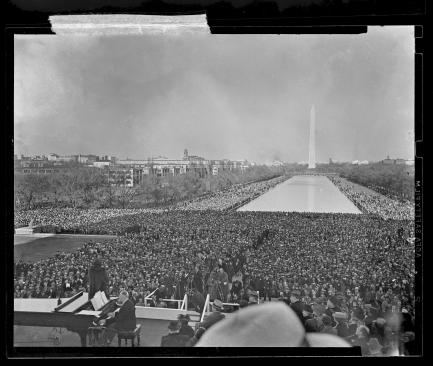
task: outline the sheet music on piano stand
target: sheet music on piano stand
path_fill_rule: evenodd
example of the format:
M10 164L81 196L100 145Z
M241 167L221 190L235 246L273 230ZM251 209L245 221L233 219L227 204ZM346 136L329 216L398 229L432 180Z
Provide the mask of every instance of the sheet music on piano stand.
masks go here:
M91 302L95 310L98 310L102 308L108 301L105 295L101 291L97 291L94 296L91 300Z
M106 292L101 292L101 296L103 303L103 305L107 304L109 301L106 296L105 293Z

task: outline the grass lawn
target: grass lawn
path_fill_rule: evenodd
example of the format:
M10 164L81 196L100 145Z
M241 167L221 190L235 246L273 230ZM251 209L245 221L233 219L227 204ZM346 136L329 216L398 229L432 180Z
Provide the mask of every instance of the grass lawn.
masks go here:
M96 235L55 235L43 237L28 235L14 235L14 260L17 261L21 259L26 262L33 262L53 256L58 251L71 252L77 250L85 243L91 241L113 240L114 236Z

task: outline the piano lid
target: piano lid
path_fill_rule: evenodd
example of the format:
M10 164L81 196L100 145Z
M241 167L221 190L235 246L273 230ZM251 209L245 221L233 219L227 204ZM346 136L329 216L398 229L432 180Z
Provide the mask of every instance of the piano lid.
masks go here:
M19 298L14 298L14 311L27 312L42 312L44 313L53 312L57 305L58 298L29 298L25 299ZM69 298L62 298L62 303L67 301Z
M68 304L64 307L57 311L59 312L63 312L72 313L85 304L89 301L88 299L88 295L87 293L83 293L83 295L79 297L72 302Z
M68 313L72 313L88 302L88 293L84 292L81 293L69 298L61 298L62 303L60 306L57 304L58 298L52 298L51 299L45 298L26 298L28 299L16 298L14 300L14 311L25 312L40 312L47 313L56 311L61 312Z
M101 315L102 311L82 310L75 314L82 315L91 315L97 317Z

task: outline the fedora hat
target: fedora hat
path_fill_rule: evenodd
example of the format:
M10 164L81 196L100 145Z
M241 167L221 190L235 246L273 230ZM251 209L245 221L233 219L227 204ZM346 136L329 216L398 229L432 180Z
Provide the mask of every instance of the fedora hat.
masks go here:
M179 322L175 320L171 320L173 321L170 321L168 325L168 329L174 331L178 329L179 329Z
M218 299L217 299L215 300L214 300L213 304L212 304L214 308L218 311L224 310L223 309L224 307L222 301Z

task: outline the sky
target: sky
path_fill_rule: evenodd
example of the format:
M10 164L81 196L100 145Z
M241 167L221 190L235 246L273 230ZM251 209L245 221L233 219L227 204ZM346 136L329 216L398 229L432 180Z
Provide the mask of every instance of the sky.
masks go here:
M271 162L276 159L291 162L307 161L311 106L315 105L316 121L316 156L318 161L380 160L386 157L413 159L414 113L414 44L413 27L389 27L369 27L367 34L355 35L214 35L201 33L106 36L16 35L14 45L15 62L14 85L14 149L16 154L39 155L50 153L112 155L121 158L142 159L153 156L181 158L186 147L191 155L212 159L245 159L259 163Z

